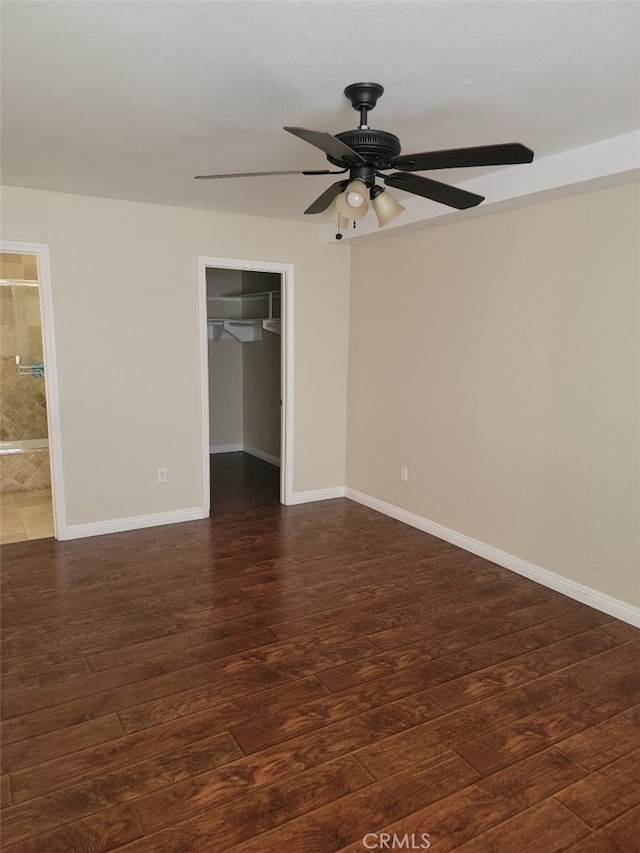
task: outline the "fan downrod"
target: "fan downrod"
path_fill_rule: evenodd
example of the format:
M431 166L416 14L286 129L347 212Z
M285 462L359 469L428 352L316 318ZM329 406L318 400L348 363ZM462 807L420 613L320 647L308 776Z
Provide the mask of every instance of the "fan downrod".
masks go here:
M349 99L354 109L360 112L360 128L367 129L367 112L375 107L378 99L384 93L384 87L380 84L369 82L361 82L352 84L346 87L344 91L345 96Z

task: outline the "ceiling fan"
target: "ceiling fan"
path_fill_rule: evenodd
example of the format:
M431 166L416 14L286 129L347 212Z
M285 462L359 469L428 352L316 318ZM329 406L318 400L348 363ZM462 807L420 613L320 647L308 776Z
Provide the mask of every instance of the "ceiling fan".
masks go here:
M519 143L496 144L402 155L400 140L391 132L369 128L367 123L369 111L373 109L384 90L379 83L363 82L348 85L344 93L360 116L359 128L332 135L327 132L298 127L283 127L290 133L322 150L336 170L270 171L195 176L198 180L292 174L317 175L349 173L348 179L340 179L327 188L303 213L308 214L322 213L340 229L364 216L368 210L367 193L381 227L405 209L375 180L380 177L386 186L397 188L458 209L465 209L481 203L485 197L411 172L461 167L509 165L533 162L534 151ZM337 240L341 237L338 229Z

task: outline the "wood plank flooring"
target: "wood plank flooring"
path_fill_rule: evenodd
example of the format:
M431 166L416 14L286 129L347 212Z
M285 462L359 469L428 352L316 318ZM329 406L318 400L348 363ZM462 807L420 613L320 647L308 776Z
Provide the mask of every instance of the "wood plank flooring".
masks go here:
M4 853L98 851L129 853L363 853L368 850L555 851L578 853L638 853L640 833L639 631L440 540L344 499L291 507L278 505L278 470L242 453L212 457L212 516L208 520L63 543L46 539L3 547L2 698L2 848Z

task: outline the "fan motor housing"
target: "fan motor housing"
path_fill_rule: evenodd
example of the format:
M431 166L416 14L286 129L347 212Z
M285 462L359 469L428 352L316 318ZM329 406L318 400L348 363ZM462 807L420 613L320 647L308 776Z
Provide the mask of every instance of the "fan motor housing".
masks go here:
M367 128L369 129L356 129L335 134L336 138L354 150L364 158L366 162L372 164L381 169L388 168L390 160L400 154L401 149L400 140L390 132ZM327 155L327 159L336 166L344 167L350 165L344 161Z

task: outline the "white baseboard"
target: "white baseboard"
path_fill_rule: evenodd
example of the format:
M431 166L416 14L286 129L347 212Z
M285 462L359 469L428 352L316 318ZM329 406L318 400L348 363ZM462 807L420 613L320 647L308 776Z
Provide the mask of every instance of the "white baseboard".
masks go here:
M442 539L567 596L635 626L640 628L640 608L636 607L578 582L570 580L520 558L432 521L347 487L343 494L348 498L400 521Z
M344 497L345 495L345 487L333 487L323 489L306 491L302 492L297 492L293 494L291 503L292 505L325 500Z
M209 514L202 506L188 509L150 515L146 515L86 524L68 526L58 538L62 540L68 540L158 526L208 518Z
M269 463L280 468L280 458L276 456L263 451L246 444L242 444L242 449L244 452Z
M214 445L209 447L209 454L215 454L237 452L245 452L280 468L280 458L247 444L241 443L232 444Z

